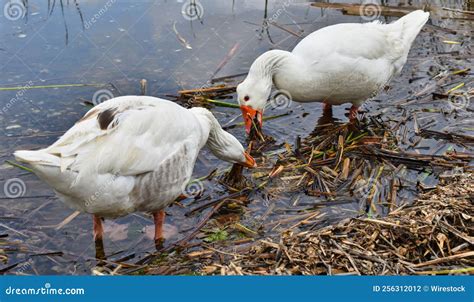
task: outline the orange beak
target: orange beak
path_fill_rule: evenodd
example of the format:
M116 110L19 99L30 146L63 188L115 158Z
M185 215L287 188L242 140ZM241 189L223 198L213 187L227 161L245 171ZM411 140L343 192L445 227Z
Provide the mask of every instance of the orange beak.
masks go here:
M242 163L243 166L249 168L255 168L256 166L256 162L254 158L246 152L244 152L245 159L246 159L245 163Z
M247 134L249 134L252 127L252 125L256 116L260 127L262 126L262 118L263 114L262 110L258 110L254 109L253 108L248 106L244 105L240 106L242 113L244 121Z

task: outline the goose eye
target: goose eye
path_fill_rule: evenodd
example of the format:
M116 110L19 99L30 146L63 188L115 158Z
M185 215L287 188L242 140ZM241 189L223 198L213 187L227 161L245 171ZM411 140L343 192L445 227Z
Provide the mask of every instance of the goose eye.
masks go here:
M248 102L250 100L249 96L245 96L244 99L245 102Z

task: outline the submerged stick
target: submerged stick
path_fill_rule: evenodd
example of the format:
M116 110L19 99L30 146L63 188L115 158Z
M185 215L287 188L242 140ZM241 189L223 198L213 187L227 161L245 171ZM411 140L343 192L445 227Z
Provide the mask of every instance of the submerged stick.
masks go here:
M212 78L221 71L224 66L233 58L239 47L239 43L238 42L234 44L234 45L229 51L228 53L218 66L214 73L212 74L211 78Z
M176 27L176 22L177 24L176 20L173 24L173 30L179 42L187 49L192 49L191 45L181 36Z
M340 10L343 14L350 15L355 15L357 16L362 14L365 9L364 5L357 4L335 3L313 2L315 3L311 3L311 6L319 8L323 8L334 9ZM417 9L415 8L386 6L378 5L378 12L383 16L390 16L401 17Z
M60 88L81 87L100 87L107 86L107 84L60 84L56 85L46 85L32 86L24 85L26 86L6 87L0 87L0 91L22 90L37 89L56 88Z
M251 192L251 190L250 188L246 188L238 192L234 193L228 195L209 202L205 204L195 208L184 215L189 216L195 213L211 206L215 205L215 204L225 200L226 199L233 199L239 197L243 195Z

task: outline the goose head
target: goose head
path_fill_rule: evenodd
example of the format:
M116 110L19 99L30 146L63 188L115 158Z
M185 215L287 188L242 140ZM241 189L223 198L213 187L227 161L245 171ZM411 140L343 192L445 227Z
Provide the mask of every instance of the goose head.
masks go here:
M256 167L255 159L247 153L241 143L233 135L222 129L221 125L210 111L204 108L195 107L190 110L203 121L205 121L206 129L209 129L209 133L206 144L213 154L220 159L232 163L238 164L250 168Z
M211 130L208 140L207 144L209 148L216 157L227 162L239 164L246 167L251 168L256 167L255 159L246 152L243 147L237 139L233 135L221 129L213 133Z
M270 96L272 84L260 79L249 75L242 83L237 86L238 101L241 109L247 134L249 133L254 122L258 123L261 128L262 124L262 119L265 106Z

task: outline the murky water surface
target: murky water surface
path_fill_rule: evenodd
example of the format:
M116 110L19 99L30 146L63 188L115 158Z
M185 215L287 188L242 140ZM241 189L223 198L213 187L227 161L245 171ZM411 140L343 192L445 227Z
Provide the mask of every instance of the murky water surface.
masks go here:
M0 232L8 257L1 266L5 268L20 262L7 273L26 274L89 274L96 263L91 231L92 221L90 215L82 214L68 218L74 212L56 199L50 188L29 173L7 164L14 150L41 148L52 143L89 109L83 103L104 92L116 96L140 93L139 79L148 79L148 94L168 98L179 90L202 87L211 79L245 73L258 54L270 49L292 49L301 39L282 28L302 36L325 26L342 22L363 22L360 17L344 16L340 12L309 7L308 1L268 1L267 12L264 0L201 0L198 17L184 13L187 1L157 1L85 0L48 2L28 1L26 16L0 15L0 87L43 86L54 85L55 88L0 90L1 119L0 183L3 188L13 181L18 181L20 194L0 190ZM434 18L416 40L403 74L392 82L389 89L364 105L363 109L370 112L383 111L385 120L399 121L405 112L416 112L418 124L427 129L472 135L474 128L472 109L469 99L457 109L445 98L435 100L431 98L405 102L426 88L446 91L464 82L463 91L472 90L472 70L438 84L436 75L458 69L472 68L472 21ZM111 260L135 253L137 259L153 249L150 234L153 227L151 217L145 214L138 213L106 223L106 251ZM305 136L310 133L321 117L321 104L292 104L268 111L269 116L290 112L287 116L266 122L264 131L281 142L293 144L297 135ZM240 215L242 225L255 226L264 220L270 224L263 233L279 231L271 222L296 212L294 196L279 196L269 200L257 194ZM401 129L401 149L428 154L441 154L447 150L472 151L468 146L452 144L443 140L423 139L412 148L415 135L411 119ZM188 234L201 218L202 214L189 217L183 215L190 210L186 205L205 201L185 200L184 206L174 205L167 209L167 232L172 242ZM195 168L195 176L200 177L215 169L225 170L230 166L214 158L207 150L203 150ZM325 209L327 215L322 225L344 217L358 215L358 202ZM240 111L230 108L215 107L213 111L224 126L240 121ZM227 193L225 188L213 180L204 182L205 196L214 197ZM418 191L414 185L400 193L401 201L410 202ZM334 107L333 118L345 122L348 105ZM461 1L441 2L437 5L460 9L471 9ZM241 140L245 141L243 129L238 127L229 130ZM436 184L436 177L426 174L422 180L428 185ZM264 26L265 14L281 26ZM315 197L301 196L300 204L315 202ZM383 1L388 5L404 5L405 1ZM229 85L235 85L242 77L230 79ZM415 179L420 175L412 170L409 175ZM66 87L71 84L85 84L81 87ZM444 43L447 39L460 43ZM392 18L381 17L383 22Z

